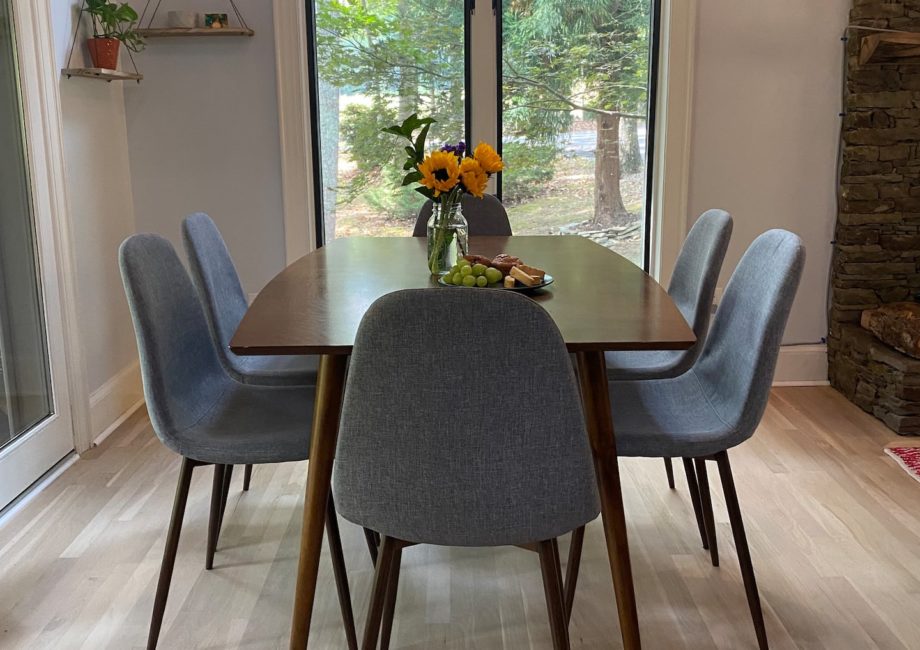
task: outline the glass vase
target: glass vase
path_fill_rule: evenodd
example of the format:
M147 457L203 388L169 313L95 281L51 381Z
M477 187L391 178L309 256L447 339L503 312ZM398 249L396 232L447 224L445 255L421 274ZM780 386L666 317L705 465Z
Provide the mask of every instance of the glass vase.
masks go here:
M437 202L433 203L432 214L427 224L427 241L428 265L431 275L438 276L443 275L455 265L459 257L468 254L468 224L462 213L460 202L457 201L445 204Z

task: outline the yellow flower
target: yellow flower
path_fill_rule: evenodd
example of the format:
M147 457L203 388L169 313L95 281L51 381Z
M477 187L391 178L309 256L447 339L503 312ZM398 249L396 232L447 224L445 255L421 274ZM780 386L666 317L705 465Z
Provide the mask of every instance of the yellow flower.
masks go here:
M460 164L460 173L464 188L472 195L481 199L485 191L489 178L478 161L472 158L465 157Z
M438 196L443 192L448 192L458 184L460 175L460 167L456 155L450 152L434 151L425 158L423 162L418 165L418 170L422 175L421 184L434 191L434 197Z
M474 157L485 173L490 174L499 172L503 170L503 163L501 158L495 150L489 145L484 142L480 142L474 150Z

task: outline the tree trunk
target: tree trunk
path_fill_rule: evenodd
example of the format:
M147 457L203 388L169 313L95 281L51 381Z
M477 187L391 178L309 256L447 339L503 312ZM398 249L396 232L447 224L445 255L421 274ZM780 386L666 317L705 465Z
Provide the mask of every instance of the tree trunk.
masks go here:
M642 171L643 162L643 158L639 143L638 128L639 121L635 119L627 119L622 122L623 137L622 168L624 174L634 174Z
M332 241L335 237L338 176L339 140L340 133L339 122L339 102L340 90L320 77L318 85L318 100L320 117L323 207L325 241Z
M597 138L595 162L594 224L611 224L617 219L628 214L625 208L620 187L621 168L619 134L620 116L598 115L596 120Z

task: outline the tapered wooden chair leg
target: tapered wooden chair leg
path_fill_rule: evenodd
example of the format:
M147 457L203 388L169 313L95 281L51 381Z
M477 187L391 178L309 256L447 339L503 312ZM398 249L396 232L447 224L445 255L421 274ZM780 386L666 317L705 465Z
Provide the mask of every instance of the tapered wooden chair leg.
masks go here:
M226 465L223 479L222 496L220 510L220 514L218 522L218 539L222 528L222 523L228 500L230 484L232 479L232 475L234 467L233 465Z
M362 650L376 650L384 607L389 585L389 574L399 545L397 540L383 536L379 555L377 560L374 580L365 628L362 646Z
M223 492L225 465L215 464L214 471L211 496L208 532L206 554L206 570L211 570L213 567L213 562L219 534L219 525L221 514L221 508Z
M570 623L579 572L584 540L585 531L585 527L583 526L573 530L569 550L569 554L564 577L564 603L566 615L566 624Z
M243 491L249 491L251 480L253 468L252 464L245 465L243 487Z
M183 519L186 507L193 469L199 464L187 458L183 458L172 511L154 602L154 606L148 635L147 648L151 650L156 649L161 628L177 553Z
M706 465L706 460L701 458L695 458L695 464L697 477L704 520L711 558L712 566L719 567L718 544L710 493L710 489Z
M363 529L369 554L373 565L376 566L378 557L378 539L376 533L368 528Z
M695 471L693 467L693 463L689 458L684 458L683 463L688 485L688 489L693 507L699 530L703 548L708 550L709 546L707 533L703 517L699 488Z
M538 547L546 599L554 650L568 650L570 646L562 588L562 577L559 568L558 547L554 540L539 541Z
M326 529L337 592L345 630L348 650L357 650L358 646L350 591L342 546L336 511L332 495L330 494L327 507L326 520Z
M753 567L745 532L739 503L727 452L723 451L715 455L719 471L727 508L740 565L748 602L760 650L767 650L768 644L764 619Z
M673 467L672 460L670 457L664 457L664 462L668 485L670 489L675 490L675 483Z
M390 642L395 613L401 564L402 552L402 548L398 548L395 552L391 568L389 572L387 592L382 619L382 627L380 637L380 650L388 650Z

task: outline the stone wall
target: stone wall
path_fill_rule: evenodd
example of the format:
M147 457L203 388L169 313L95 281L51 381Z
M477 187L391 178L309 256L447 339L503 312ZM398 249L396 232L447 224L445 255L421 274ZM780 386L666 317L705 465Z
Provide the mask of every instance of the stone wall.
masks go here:
M910 359L879 342L858 327L861 311L886 303L907 300L920 290L920 153L920 58L902 59L895 62L858 64L860 40L869 32L850 30L847 46L847 70L838 217L832 269L831 306L828 347L830 383L899 433L919 433L920 425L920 362ZM854 0L850 23L875 27L920 32L920 0Z

